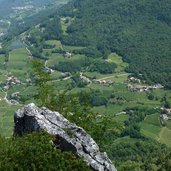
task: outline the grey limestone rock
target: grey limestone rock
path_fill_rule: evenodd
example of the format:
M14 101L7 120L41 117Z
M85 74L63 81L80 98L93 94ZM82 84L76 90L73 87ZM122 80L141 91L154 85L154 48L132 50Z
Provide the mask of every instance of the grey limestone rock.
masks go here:
M35 104L31 103L32 104L27 105L21 109L19 109L16 113L15 111L14 118L15 126L14 133L17 134L21 135L24 133L29 133L33 131L39 132L40 130L44 130L53 135L57 138L55 144L62 150L67 151L71 151L77 155L83 158L88 165L90 165L93 170L98 171L116 171L116 169L109 158L108 157L106 153L99 152L99 148L95 141L93 140L89 134L87 134L85 130L70 122L60 114L56 112L51 111L46 108L38 108Z

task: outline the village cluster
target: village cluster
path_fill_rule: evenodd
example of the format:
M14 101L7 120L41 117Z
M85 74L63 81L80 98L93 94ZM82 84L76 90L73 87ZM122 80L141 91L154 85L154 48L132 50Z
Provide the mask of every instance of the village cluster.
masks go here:
M24 10L29 10L35 8L31 5L28 5L24 6L12 7L12 11L13 10L16 12Z
M156 84L151 86L147 85L145 85L141 84L141 80L134 77L129 77L128 80L128 84L127 86L130 91L135 92L149 92L150 90L157 89L163 89L164 87L160 84Z
M6 83L5 83L3 88L5 92L6 91L10 88L10 86L14 85L21 84L21 82L17 77L13 76L9 76L6 81Z
M15 85L25 84L20 81L22 80L20 80L16 77L12 75L11 76L7 76L9 77L7 78L5 83L1 84L2 88L2 89L5 93L6 94L4 98L8 104L16 105L20 103L16 100L19 98L19 92L14 92L14 93L10 95L10 99L9 100L7 96L7 92L10 88L11 87ZM29 78L30 79L26 79L26 83L24 83L30 85L32 84L32 80ZM2 98L1 99L2 101Z

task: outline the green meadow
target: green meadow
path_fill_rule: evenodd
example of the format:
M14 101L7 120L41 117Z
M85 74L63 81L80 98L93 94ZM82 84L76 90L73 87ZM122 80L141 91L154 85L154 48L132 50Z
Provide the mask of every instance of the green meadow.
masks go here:
M22 107L20 106L14 106L8 105L5 101L1 100L0 103L0 132L1 136L10 137L12 135L14 127L14 112L18 109Z
M22 49L16 49L10 52L9 57L9 61L7 63L7 69L6 69L8 73L12 73L15 76L24 81L25 80L29 77L29 73L31 72L31 61L29 57L29 55L26 49L24 48L20 48Z
M171 121L167 121L166 127L162 127L160 123L160 114L157 113L157 114L148 115L145 119L140 125L141 126L141 130L142 134L143 134L148 137L152 138L162 143L167 145L167 146L171 147L171 129L170 124L171 126Z
M18 48L13 50L9 53L9 57L8 61L4 64L5 57L1 55L0 58L0 81L2 85L6 83L7 78L10 76L14 76L18 78L21 82L21 84L17 84L10 87L7 91L7 97L8 101L10 99L10 95L16 92L20 92L19 93L20 98L26 99L26 103L33 101L33 96L35 93L36 89L34 86L28 85L27 86L26 79L30 78L30 74L32 70L32 67L31 60L27 51L25 48ZM5 95L5 93L2 89L4 88L1 86L0 91L0 133L2 136L6 136L8 137L12 135L14 124L14 113L17 109L21 108L23 104L15 105L8 104L4 99Z

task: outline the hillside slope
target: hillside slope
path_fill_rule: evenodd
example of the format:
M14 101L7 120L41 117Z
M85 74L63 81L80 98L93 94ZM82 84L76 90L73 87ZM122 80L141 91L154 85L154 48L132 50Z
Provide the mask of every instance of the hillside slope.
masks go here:
M169 88L171 88L171 66L170 68L171 60L171 51L170 47L171 43L171 1L167 0L159 1L161 0L151 0L150 2L147 0L140 1L132 0L100 0L102 1L94 0L76 0L71 4L70 4L63 9L62 15L76 16L74 22L69 26L67 31L70 35L63 38L63 42L72 45L83 45L87 44L96 48L105 55L110 51L114 51L123 56L126 61L130 63L130 65L127 69L128 72L132 72L147 80L157 83L159 82Z

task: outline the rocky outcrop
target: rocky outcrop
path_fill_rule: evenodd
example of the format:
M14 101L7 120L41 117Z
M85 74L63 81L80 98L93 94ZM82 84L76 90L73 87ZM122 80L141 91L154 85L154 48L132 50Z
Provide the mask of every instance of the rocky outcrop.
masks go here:
M67 151L71 151L78 155L78 156L83 157L86 162L90 165L93 170L98 171L116 171L116 170L106 153L101 153L98 146L94 140L92 139L90 135L85 132L85 130L81 128L70 122L57 112L53 112L43 107L44 108L39 108L32 103L24 107L16 112L14 116L15 126L15 134L19 134L21 135L24 133L28 133L34 131L39 132L40 130L44 130L53 135L56 136L56 140L55 144L62 150Z

